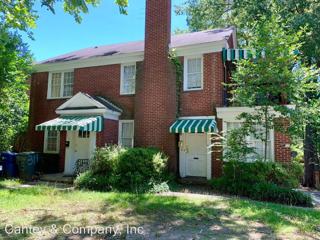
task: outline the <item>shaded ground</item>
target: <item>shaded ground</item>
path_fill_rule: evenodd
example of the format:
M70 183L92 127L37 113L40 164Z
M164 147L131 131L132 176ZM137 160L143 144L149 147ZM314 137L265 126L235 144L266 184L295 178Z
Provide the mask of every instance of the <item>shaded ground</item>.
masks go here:
M320 191L315 189L304 188L300 188L302 189L298 189L301 191L308 194L312 197L313 202L316 208L320 208Z
M275 204L269 204L215 195L209 195L186 193L166 193L167 196L145 195L139 195L124 193L106 193L71 191L67 188L58 189L44 186L20 187L16 184L0 183L0 239L319 239L320 235L317 228L320 224L320 212L315 210L288 207ZM71 227L119 227L121 234L114 235L114 230L103 234L92 236L80 233L64 233L62 228L67 224ZM4 230L6 223L15 226L25 226L42 227L43 231L33 234L28 233L8 235ZM142 234L137 233L139 226L142 230ZM131 232L126 232L129 224Z

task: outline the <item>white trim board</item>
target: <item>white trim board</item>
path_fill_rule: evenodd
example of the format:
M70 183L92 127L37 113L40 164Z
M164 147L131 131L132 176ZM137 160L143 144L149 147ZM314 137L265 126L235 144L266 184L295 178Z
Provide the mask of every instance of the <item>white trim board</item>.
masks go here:
M216 119L216 117L214 116L183 116L185 117L181 117L177 118L180 120L187 119Z
M49 151L47 150L48 138L48 130L45 130L44 133L44 140L43 151L44 153L53 154L59 154L60 152L60 131L56 131L57 133L57 144L56 142L57 146L56 145L57 149L56 151Z
M217 118L220 118L227 121L239 122L243 121L236 118L242 113L254 113L257 109L261 108L258 106L254 108L246 107L218 107L216 108L217 112ZM289 109L293 109L296 107L293 105L287 105L285 106ZM274 113L275 113L276 117L280 117L282 115L278 112L274 111L271 112Z
M121 113L119 112L113 111L109 109L108 108L85 93L79 92L70 99L57 108L55 112L59 115L93 115L97 114L98 115L103 115L104 119L118 120ZM71 109L63 110L68 107L98 107L94 109Z
M48 100L55 99L69 99L73 96L72 95L68 96L63 96L64 90L64 85L65 81L64 77L64 73L68 73L71 72L74 74L74 69L67 69L69 70L53 71L49 72L48 76L47 89L47 98ZM54 74L55 73L59 73L61 74L60 87L60 93L58 97L53 97L51 96L52 86L52 74ZM74 76L73 77L73 85L74 83ZM73 88L72 91L73 93Z
M125 63L121 64L120 82L120 95L133 95L135 94L135 90L134 88L133 92L129 93L124 92L123 90L124 72L124 68L127 66L134 66L135 68L134 85L136 85L136 72L137 68L136 66L136 62L131 62L133 63Z
M134 128L135 130L134 124L134 120L119 120L118 129L118 145L122 146L121 145L121 141L122 131L122 124L125 123L132 123L133 125L133 130L132 143L132 147L134 147L134 134L135 136Z
M184 58L184 62L183 79L183 91L185 92L192 91L203 90L204 86L204 59L203 55L194 55L190 56L185 56ZM200 58L201 60L201 86L198 88L188 88L188 68L189 68L188 64L188 60L191 59L198 59Z

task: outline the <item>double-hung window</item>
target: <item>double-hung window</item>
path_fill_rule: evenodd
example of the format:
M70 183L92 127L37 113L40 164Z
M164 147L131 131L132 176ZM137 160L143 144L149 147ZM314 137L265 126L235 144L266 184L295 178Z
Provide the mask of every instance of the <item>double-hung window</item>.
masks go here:
M251 154L247 156L247 161L253 161L257 159L257 156L261 158L264 158L265 152L265 142L267 146L267 150L266 152L268 161L269 160L273 160L273 141L272 143L273 135L273 130L269 130L267 134L267 138L266 141L262 141L263 138L265 138L265 128L261 126L255 126L255 128L256 134L251 134L245 139L249 147L253 147L255 154ZM238 122L227 122L226 126L227 128L227 132L232 130L233 129L240 128L242 123ZM257 136L261 136L262 137L257 137Z
M134 145L134 120L120 120L119 123L119 145L123 146L124 147L133 147Z
M199 90L203 89L203 56L197 56L195 57L185 57L184 62L184 91Z
M45 131L44 149L44 152L47 153L59 153L60 139L60 135L58 131Z
M48 88L48 99L63 98L67 98L72 96L73 94L74 77L74 73L71 71L66 71L62 72L55 72L49 73Z
M125 64L121 65L121 73L120 90L120 94L122 95L126 95L135 94L135 90L136 74L136 64L134 63L132 64Z

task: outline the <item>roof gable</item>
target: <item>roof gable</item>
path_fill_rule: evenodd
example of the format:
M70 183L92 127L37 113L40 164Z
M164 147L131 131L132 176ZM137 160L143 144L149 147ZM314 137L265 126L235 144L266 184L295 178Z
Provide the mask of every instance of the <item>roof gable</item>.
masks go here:
M107 110L113 112L121 113L123 109L121 109L102 97L101 96L95 97L91 97L90 95L80 92L79 92L56 109L60 112L62 111L75 110L91 110L98 109Z

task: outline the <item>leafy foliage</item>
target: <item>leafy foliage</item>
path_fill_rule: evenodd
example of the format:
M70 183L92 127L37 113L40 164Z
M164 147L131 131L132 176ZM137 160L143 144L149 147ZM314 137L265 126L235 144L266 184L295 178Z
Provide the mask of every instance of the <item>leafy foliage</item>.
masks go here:
M252 190L250 192L250 197L253 199L263 201L268 201L272 202L285 204L289 205L304 206L311 207L312 205L312 201L310 197L310 196L304 194L304 193L289 189L289 188L280 187L275 184L271 183L257 183L252 186Z
M16 0L10 1L5 0L0 2L0 97L0 134L2 138L0 142L0 151L9 150L15 142L13 141L27 130L28 111L27 80L31 71L32 58L27 46L22 41L21 37L16 31L22 31L27 33L32 38L32 29L36 27L36 21L38 17L35 7L36 0L26 0L20 1ZM88 5L97 6L100 0L81 0L77 1L71 0L63 0L63 6L64 10L73 16L77 22L81 22L81 13L88 13ZM54 14L56 6L61 1L53 0L40 0L41 6L46 7ZM116 0L115 2L119 7L121 13L126 14L126 8L128 5L128 0Z
M257 114L242 115L243 120L251 124L263 123L266 130L276 128L282 130L282 125L275 122L272 110L291 118L289 132L291 136L300 139L304 130L306 138L305 152L314 152L306 155L306 168L310 165L308 159L320 149L318 142L320 129L320 100L319 96L320 88L318 79L314 76L319 74L316 69L320 64L320 46L319 15L320 5L319 1L290 0L286 1L272 0L250 0L246 1L238 0L229 1L219 0L187 0L183 5L176 8L177 14L186 14L189 30L196 31L220 27L235 26L237 30L238 43L240 47L252 49L256 49L258 53L264 52L265 57L256 59L254 61L246 60L238 62L236 71L233 77L234 105L261 106ZM297 107L293 110L278 106L280 97L287 99L289 103ZM266 135L261 134L260 138L265 141Z
M167 180L167 158L160 152L156 149L150 148L132 148L128 149L115 146L108 146L108 147L97 149L96 151L89 171L78 176L75 182L76 187L107 191L112 189L114 190L134 192L150 192L160 191L168 189L167 184L163 181Z
M268 201L294 205L311 206L311 201L310 197L304 195L304 194L290 189L297 187L299 183L298 179L301 177L302 171L301 165L294 164L290 165L283 165L273 162L265 162L257 161L252 163L248 163L236 161L224 162L224 167L223 176L217 179L211 180L211 184L214 189L221 192L249 197L256 200Z
M17 30L25 31L31 33L29 29L35 28L38 16L35 8L36 0L27 0L19 1L16 0L12 1L0 1L0 18L5 27L6 28L19 29ZM88 6L90 5L94 7L98 6L101 0L81 0L77 1L71 0L62 0L64 11L68 13L73 16L76 21L80 23L82 19L81 14L84 13L88 13ZM55 0L41 0L40 2L41 6L46 8L53 13L55 13L55 9L60 2L61 1ZM123 14L127 14L128 0L115 0L115 2L119 7L119 11Z
M26 131L28 119L28 97L27 92L28 88L27 84L27 80L31 71L31 65L32 59L27 47L22 41L20 35L7 29L0 25L0 97L0 133L1 137L0 146L0 151L10 150L14 141L18 136L20 134Z
M238 0L229 1L221 0L187 0L184 4L176 7L176 14L187 14L187 22L191 31L196 31L216 28L220 27L235 26L237 29L240 46L244 46L248 45L254 36L252 31L258 27L257 24L263 24L270 21L271 18L275 17L284 24L284 30L289 34L294 34L305 28L306 30L301 37L302 44L300 49L307 57L309 61L313 61L320 62L320 51L319 44L320 40L319 21L320 17L319 13L320 9L320 3L317 1L307 0L288 0L284 1L278 0L246 0L248 1Z

